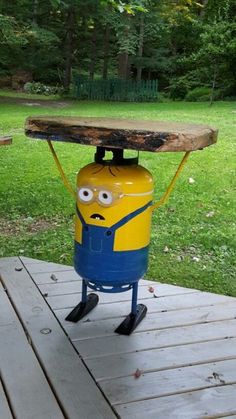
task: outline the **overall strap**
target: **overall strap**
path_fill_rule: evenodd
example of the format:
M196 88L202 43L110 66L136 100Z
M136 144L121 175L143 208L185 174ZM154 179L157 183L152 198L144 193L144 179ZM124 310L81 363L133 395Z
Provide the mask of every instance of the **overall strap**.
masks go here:
M87 225L86 224L86 223L83 217L82 216L82 215L79 210L77 204L76 206L76 211L79 218L83 226Z
M143 212L152 205L152 201L150 201L142 207L139 208L126 216L110 227L109 230L114 231L118 229L119 228L124 225L132 219Z
M139 208L126 216L110 227L107 227L109 230L114 231L116 230L128 222L135 217L143 212L152 205L152 201L150 201L142 207ZM79 218L83 226L87 225L79 210L77 204L76 207L76 211Z

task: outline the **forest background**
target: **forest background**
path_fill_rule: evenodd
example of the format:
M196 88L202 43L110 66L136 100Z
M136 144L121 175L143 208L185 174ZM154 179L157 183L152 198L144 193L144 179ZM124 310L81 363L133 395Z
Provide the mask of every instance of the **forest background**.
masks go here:
M207 100L214 95L214 99L235 99L236 93L236 0L151 0L135 1L105 0L0 0L0 88L11 87L18 89L26 87L32 93L43 93L68 92L75 76L79 75L92 80L98 78L105 79L112 78L140 80L157 80L162 97L195 101Z

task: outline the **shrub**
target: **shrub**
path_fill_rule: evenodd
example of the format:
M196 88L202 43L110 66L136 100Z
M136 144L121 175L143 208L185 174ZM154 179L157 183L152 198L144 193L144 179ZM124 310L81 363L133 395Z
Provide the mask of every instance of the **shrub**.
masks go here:
M33 94L37 94L48 95L53 95L61 93L62 89L60 87L56 86L49 86L42 84L44 83L36 82L29 82L25 84L24 87L25 92Z
M170 98L175 100L176 99L184 99L188 91L191 87L191 85L188 79L183 77L181 78L175 78L171 80L169 88Z
M188 92L185 98L186 101L195 102L203 102L210 101L212 92L212 89L208 87L198 87ZM223 98L223 92L219 89L215 89L213 95L213 100L219 100Z

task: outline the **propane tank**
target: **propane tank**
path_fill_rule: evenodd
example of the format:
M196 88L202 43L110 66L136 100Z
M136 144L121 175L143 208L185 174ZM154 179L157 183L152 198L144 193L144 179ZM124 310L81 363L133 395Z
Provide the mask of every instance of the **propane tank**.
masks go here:
M105 292L120 292L130 288L130 284L138 281L147 270L152 212L151 208L153 195L153 178L149 171L138 164L138 159L124 159L122 150L113 150L113 160L103 160L105 150L97 150L94 163L89 164L80 170L77 177L77 190L74 267L77 272L86 282L88 287Z

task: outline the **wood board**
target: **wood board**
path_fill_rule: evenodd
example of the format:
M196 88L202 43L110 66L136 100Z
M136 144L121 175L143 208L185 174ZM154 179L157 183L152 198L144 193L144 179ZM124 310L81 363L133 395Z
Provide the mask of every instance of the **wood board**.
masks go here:
M39 419L44 418L57 419L63 419L64 417L51 388L45 377L39 362L30 343L10 302L0 282L0 305L1 309L0 324L1 337L0 342L0 366L1 376L11 403L12 409L16 417L27 419ZM2 415L1 418L6 418Z
M25 134L30 137L45 140L60 141L111 148L130 149L142 151L161 152L170 152L193 151L202 149L213 144L217 141L217 129L204 125L169 122L153 121L147 121L105 118L56 117L36 117L27 118L25 125Z

